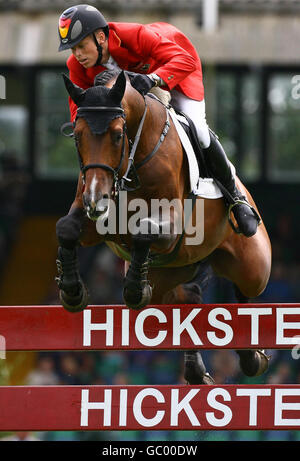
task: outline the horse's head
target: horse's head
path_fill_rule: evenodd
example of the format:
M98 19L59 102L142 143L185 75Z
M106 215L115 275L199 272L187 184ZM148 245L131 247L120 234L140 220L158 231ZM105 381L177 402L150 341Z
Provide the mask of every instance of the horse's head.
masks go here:
M78 107L74 130L74 136L78 152L83 182L83 203L89 219L96 220L100 216L108 212L107 207L98 205L111 199L115 192L119 176L124 174L127 164L125 153L128 149L128 143L125 135L126 129L124 109L122 107L122 99L124 95L126 86L126 78L124 72L121 72L114 84L110 87L99 84L85 90L73 84L69 78L64 75L65 84L70 97Z

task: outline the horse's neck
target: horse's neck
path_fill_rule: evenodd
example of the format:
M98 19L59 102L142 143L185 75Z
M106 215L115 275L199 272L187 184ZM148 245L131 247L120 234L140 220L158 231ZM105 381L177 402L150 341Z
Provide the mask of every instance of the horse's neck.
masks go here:
M126 101L128 111L128 115L126 116L126 120L129 138L132 142L135 139L141 123L143 123L141 134L137 149L137 160L139 161L143 159L147 153L151 152L153 141L156 135L159 136L162 128L161 123L165 116L165 112L162 105L151 98L146 98L146 100L137 96L135 91L131 90ZM144 114L146 119L142 122Z
M132 141L135 137L144 114L145 108L145 102L141 97L137 97L136 92L131 89L126 95L126 99L125 104L127 108L126 112L127 112L126 120L128 132L130 138Z
M171 138L167 136L162 137L162 133L166 126L167 116L165 106L159 102L151 98L147 98L147 113L135 155L135 165L146 159L145 166L147 163L147 157L153 158L152 153L155 152L155 160L151 162L151 166L138 169L138 174L143 187L144 194L148 191L152 195L154 190L163 197L172 199L183 196L188 179L188 172L185 164L183 161L183 153L179 140L176 144L176 138ZM138 97L135 92L126 102L128 110L126 118L129 138L134 141L145 110L145 104L142 98Z

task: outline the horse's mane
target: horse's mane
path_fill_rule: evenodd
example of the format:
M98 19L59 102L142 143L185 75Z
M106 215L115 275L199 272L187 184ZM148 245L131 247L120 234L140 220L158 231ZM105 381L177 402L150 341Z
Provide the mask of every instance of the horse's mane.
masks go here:
M117 70L105 70L95 76L94 81L94 86L104 86L113 79L113 78L118 76L119 75L119 71Z

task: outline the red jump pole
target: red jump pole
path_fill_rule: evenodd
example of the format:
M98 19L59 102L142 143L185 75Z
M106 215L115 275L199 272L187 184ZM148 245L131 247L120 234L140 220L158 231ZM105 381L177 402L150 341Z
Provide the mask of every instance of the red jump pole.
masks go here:
M158 305L148 306L140 311L134 311L122 305L104 306L88 306L83 312L72 314L66 311L60 306L0 306L0 351L4 348L8 351L95 350L139 350L156 349L161 350L220 349L292 349L300 343L300 304L201 304L199 305Z
M124 430L300 430L300 385L219 385L209 386L166 385L162 386L24 386L0 387L0 431L31 431Z

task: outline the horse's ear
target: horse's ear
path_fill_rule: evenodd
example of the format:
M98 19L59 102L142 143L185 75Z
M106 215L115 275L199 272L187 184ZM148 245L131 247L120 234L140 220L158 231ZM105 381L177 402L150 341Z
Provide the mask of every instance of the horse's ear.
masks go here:
M114 85L111 89L109 94L113 101L119 104L123 98L126 86L126 77L124 71L121 71Z
M77 106L81 103L84 98L85 94L86 91L81 88L75 84L64 74L62 74L66 88L71 98L75 103Z

